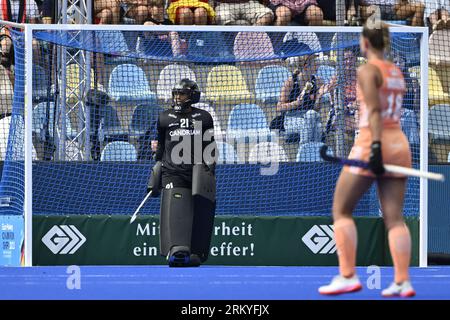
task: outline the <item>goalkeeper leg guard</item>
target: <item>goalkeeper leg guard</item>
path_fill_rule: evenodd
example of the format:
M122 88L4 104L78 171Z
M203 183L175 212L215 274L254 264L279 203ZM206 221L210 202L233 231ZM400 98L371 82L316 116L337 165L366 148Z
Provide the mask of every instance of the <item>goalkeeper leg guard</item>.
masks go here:
M188 249L180 250L181 251L186 251L188 256L190 255L193 215L192 191L188 188L173 188L171 189L163 189L162 193L160 219L160 247L161 255L170 257L170 254L174 247L183 247Z
M215 171L205 165L200 164L193 167L193 185L192 189L194 214L192 229L191 250L192 254L197 255L201 263L206 261L208 257L213 229L216 204L216 181L214 173Z

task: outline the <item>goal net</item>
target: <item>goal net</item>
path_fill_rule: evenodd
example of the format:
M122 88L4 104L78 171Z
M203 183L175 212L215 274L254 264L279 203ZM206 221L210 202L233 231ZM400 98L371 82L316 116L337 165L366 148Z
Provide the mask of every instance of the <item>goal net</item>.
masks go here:
M172 107L172 87L181 79L188 78L197 82L201 92L200 102L196 106L211 112L219 154L217 173L217 215L283 215L330 216L335 182L341 169L339 165L324 162L319 155L320 146L326 144L334 155L347 157L357 133L356 68L366 61L359 50L360 28L311 27L263 28L250 27L202 28L175 26L45 26L29 25L25 30L8 26L13 40L15 57L12 84L10 70L2 68L2 81L10 84L5 95L12 102L2 104L1 128L4 163L0 188L0 208L3 214L22 215L25 208L30 214L51 215L85 214L131 215L144 197L153 160L152 141L156 139L156 123L159 112ZM422 73L422 83L426 80L427 68L422 28L391 27L390 57L401 67L408 84L408 92L403 101L402 126L412 146L414 167L424 169L427 165L427 137L419 134L427 108L425 86L414 87ZM421 208L426 206L420 196L425 187L418 179L409 179L404 211L406 216L418 217ZM381 211L374 187L359 203L354 215L380 216ZM140 214L159 214L159 199L148 201Z

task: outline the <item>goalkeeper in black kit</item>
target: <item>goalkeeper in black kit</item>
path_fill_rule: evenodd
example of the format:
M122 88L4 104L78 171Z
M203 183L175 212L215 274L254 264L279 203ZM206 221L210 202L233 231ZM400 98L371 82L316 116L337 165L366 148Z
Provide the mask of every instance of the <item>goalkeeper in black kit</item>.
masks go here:
M188 79L182 79L172 90L173 105L172 109L162 112L159 116L157 130L157 139L158 143L155 157L156 163L152 170L149 186L153 197L162 194L160 212L160 254L167 257L169 267L187 267L198 266L207 260L209 252L214 220L216 201L215 163L218 155L214 138L214 126L212 116L207 111L191 106L200 100L200 92L197 83Z

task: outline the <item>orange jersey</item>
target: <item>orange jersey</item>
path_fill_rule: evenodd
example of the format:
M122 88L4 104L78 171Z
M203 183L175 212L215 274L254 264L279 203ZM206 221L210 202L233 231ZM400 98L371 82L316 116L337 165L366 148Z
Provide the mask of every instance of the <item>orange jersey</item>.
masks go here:
M382 121L383 127L400 127L400 121L401 109L403 101L403 97L406 90L405 80L401 71L396 65L389 61L376 59L371 59L368 63L376 66L380 71L382 78L382 84L379 89L379 93ZM359 128L369 127L369 114L365 100L358 83L357 88L357 97L359 104Z

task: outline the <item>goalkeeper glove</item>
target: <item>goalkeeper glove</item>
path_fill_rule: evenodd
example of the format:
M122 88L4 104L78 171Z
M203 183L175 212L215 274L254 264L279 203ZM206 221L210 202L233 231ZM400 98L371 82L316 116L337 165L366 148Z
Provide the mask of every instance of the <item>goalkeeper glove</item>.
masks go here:
M162 172L162 163L163 162L159 161L153 166L150 178L148 182L147 188L147 192L148 194L151 190L152 192L152 197L158 197L160 194L162 186L161 187L162 181L161 182Z

